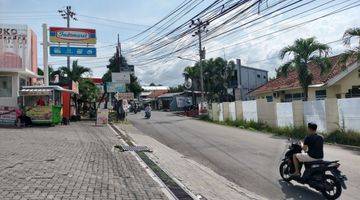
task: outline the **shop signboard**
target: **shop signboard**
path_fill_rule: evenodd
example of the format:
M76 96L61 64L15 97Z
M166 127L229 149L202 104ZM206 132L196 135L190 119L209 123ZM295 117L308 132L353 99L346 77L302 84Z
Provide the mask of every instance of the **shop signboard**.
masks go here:
M124 101L124 99L129 100L133 100L134 98L134 93L130 92L126 93L116 93L115 96L116 99L119 100L123 99Z
M52 115L51 106L33 106L31 107L27 107L26 110L26 115L30 117L32 120L33 121L51 121L52 119Z
M75 47L57 46L50 46L50 55L53 56L62 56L81 57L96 57L96 48L92 47Z
M130 72L113 72L111 73L112 77L112 81L115 82L124 83L129 84L130 82Z
M106 85L107 92L111 93L120 92L118 93L126 92L126 85L122 83L116 82L107 82Z
M34 32L29 29L27 25L11 24L0 24L0 71L25 71L26 69L33 72L33 67L37 65L37 48L36 36Z
M104 125L108 124L108 117L109 113L108 109L98 109L97 112L97 116L96 125Z
M16 108L14 107L10 107L0 106L0 124L11 125L9 124L14 125L16 121Z
M96 30L94 29L71 28L61 27L51 27L49 28L50 32L50 42L57 43L62 43L91 44L96 44Z

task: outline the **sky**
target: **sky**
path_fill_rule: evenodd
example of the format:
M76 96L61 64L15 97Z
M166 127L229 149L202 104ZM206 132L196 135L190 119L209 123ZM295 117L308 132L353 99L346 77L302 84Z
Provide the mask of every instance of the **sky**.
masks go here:
M137 61L138 57L130 57L125 52L135 46L136 41L125 40L154 24L165 16L184 0L103 0L99 1L91 0L67 0L63 1L47 0L0 0L0 23L13 24L26 24L37 33L38 41L38 59L39 67L42 68L42 48L40 44L42 40L42 24L45 23L49 26L65 26L66 22L56 10L63 9L69 4L77 15L78 21L71 21L71 27L82 28L94 28L97 32L97 58L71 58L80 60L78 64L91 68L93 77L100 77L105 73L108 59L115 51L114 45L117 41L117 34L119 34L124 54L130 64ZM341 42L332 42L341 38L346 29L360 26L360 6L304 25L285 32L270 34L279 29L285 28L305 20L315 18L327 12L315 12L311 15L298 16L292 22L271 26L277 21L298 13L315 6L329 2L330 7L327 11L340 6L341 3L360 3L359 0L346 1L342 0L318 0L307 6L300 7L296 12L292 12L267 21L252 28L237 31L233 34L222 38L216 38L203 44L207 50L206 58L222 57L228 60L240 58L243 65L268 70L270 77L275 76L275 70L283 62L277 56L280 49L292 43L297 38L316 37L319 42L330 43L331 55L339 54L346 49ZM195 62L182 60L173 57L162 62L152 63L135 67L135 72L143 85L153 83L172 86L183 83L184 79L182 75L183 69ZM214 1L205 0L185 17L174 24L174 26L188 20L200 10ZM53 65L55 68L66 65L66 57L49 57L49 64ZM197 50L192 48L181 54L181 56L197 60ZM266 37L259 37L265 34L270 35ZM226 16L220 20L225 20ZM214 23L209 26L217 25Z

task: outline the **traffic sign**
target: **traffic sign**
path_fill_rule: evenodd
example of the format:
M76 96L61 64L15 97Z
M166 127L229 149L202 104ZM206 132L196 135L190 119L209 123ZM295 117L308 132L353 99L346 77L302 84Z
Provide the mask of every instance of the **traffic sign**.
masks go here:
M96 48L90 47L74 47L56 46L50 46L50 55L53 56L63 56L82 57L96 57Z

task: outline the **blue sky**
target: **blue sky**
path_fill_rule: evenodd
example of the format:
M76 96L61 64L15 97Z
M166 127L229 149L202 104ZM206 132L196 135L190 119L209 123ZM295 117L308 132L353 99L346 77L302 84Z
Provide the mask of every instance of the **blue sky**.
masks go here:
M79 58L79 64L92 68L94 77L101 77L105 71L108 58L116 49L112 46L116 41L116 35L120 33L120 41L130 37L158 21L184 0L104 0L100 1L90 0L57 1L53 0L0 0L0 23L27 24L37 33L39 43L38 49L39 64L42 68L42 48L40 44L42 37L41 23L46 23L50 26L66 26L65 21L57 14L57 9L62 9L67 5L71 5L73 9L78 15L79 21L71 22L73 27L93 28L97 29L97 36L98 58ZM282 62L276 56L281 48L292 43L296 38L316 36L320 42L330 42L339 39L347 28L360 27L359 7L313 22L294 30L287 31L279 35L275 34L256 40L250 40L262 34L267 33L301 22L295 20L290 23L272 27L271 24L277 20L268 21L261 25L248 30L240 30L231 36L213 40L204 44L208 51L207 58L219 56L229 59L241 58L243 64L253 67L261 68L269 71L270 76L274 76L274 69ZM156 63L143 66L136 66L136 73L144 84L152 82L168 85L175 85L183 82L182 73L184 67L193 63L173 58L166 62ZM66 64L66 58L58 57L49 57L49 61L55 68ZM344 47L340 42L330 43L333 55L342 51ZM184 55L190 58L196 58L196 49L189 49ZM194 10L193 14L213 1L205 0L198 8ZM125 50L132 47L135 41L128 41L123 44ZM126 23L121 23L91 18L91 16L116 20ZM265 26L269 26L260 33L252 33L256 30ZM317 0L314 4L320 4L330 0ZM323 14L319 12L307 18L309 19ZM241 45L231 46L242 41L249 41ZM210 51L224 46L223 50L217 51ZM137 58L129 58L130 63ZM336 0L331 3L338 3L342 0ZM279 19L289 16L283 15ZM300 9L306 10L306 6ZM304 17L300 20L308 19Z

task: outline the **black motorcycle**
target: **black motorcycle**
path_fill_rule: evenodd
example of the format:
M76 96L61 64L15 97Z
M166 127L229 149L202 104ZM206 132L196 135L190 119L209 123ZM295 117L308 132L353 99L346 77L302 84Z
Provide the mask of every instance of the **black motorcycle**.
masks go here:
M151 115L151 111L145 111L145 117L146 119L150 119Z
M281 176L283 180L289 182L293 180L299 183L304 184L308 184L312 188L322 193L323 196L327 199L336 199L340 197L342 189L346 189L345 181L347 180L346 176L341 174L341 171L338 169L340 165L339 161L325 161L321 160L312 162L300 163L300 172L303 164L305 166L305 170L303 174L299 177L291 176L295 171L293 160L293 155L297 153L301 153L302 149L298 143L292 143L289 147L280 165L279 170Z

